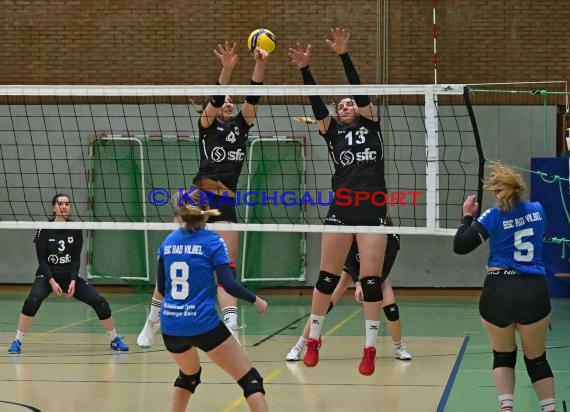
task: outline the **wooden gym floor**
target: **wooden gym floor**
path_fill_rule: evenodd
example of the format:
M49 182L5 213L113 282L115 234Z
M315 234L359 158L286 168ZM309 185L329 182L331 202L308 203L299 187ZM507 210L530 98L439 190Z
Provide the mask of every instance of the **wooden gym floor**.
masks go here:
M361 376L357 369L364 341L362 311L349 295L345 296L326 319L320 363L314 368L307 368L300 362L285 362L285 355L296 341L310 310L310 297L295 295L269 295L270 313L265 316L257 316L252 305L241 304L240 321L248 326L243 329L242 342L254 364L264 377L268 401L272 412L321 411L325 412L356 411L416 412L429 411L476 412L497 410L496 396L491 374L492 359L486 336L479 322L476 296L434 296L428 291L413 297L405 291L396 291L405 340L414 360L406 362L394 359L392 344L383 318L379 341L376 373L370 377ZM8 355L7 348L13 339L21 306L27 291L0 292L0 337L2 341L0 356L0 411L82 412L117 411L168 411L176 369L157 334L154 348L144 350L137 347L136 338L144 322L151 294L105 294L111 304L118 331L132 349L127 353L117 353L109 350L107 338L90 308L76 301L50 297L41 308L30 333L25 336L21 355ZM570 299L553 299L553 320L548 339L548 358L555 373L558 411L566 411L570 404ZM248 411L239 386L202 355L203 364L202 382L190 403L189 410L212 412ZM538 405L519 350L515 407L516 412L537 411Z

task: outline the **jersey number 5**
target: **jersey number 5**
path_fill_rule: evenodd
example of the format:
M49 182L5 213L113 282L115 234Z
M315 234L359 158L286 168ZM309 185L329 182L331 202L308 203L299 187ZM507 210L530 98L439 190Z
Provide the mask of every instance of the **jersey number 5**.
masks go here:
M528 228L514 232L514 245L517 250L515 251L514 256L514 261L525 262L532 262L534 255L534 246L531 242L523 241L523 238L526 237L532 236L534 233L532 228Z
M170 265L171 291L171 295L173 299L179 300L183 300L188 297L189 293L189 265L185 262L181 261L177 261Z

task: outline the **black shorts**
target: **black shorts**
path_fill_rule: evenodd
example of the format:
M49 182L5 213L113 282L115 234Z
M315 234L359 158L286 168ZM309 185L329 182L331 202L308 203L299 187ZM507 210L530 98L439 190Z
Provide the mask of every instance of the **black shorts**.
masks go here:
M389 234L388 236L383 266L381 276L381 283L385 281L389 275L397 254L400 248L399 235L395 235ZM360 261L356 239L354 238L345 262L343 270L350 275L354 283L358 282L360 269Z
M207 353L221 344L231 336L230 332L223 322L221 322L212 330L203 334L192 336L175 336L164 334L162 334L165 346L168 352L177 354L185 352L193 347L196 347Z
M483 290L479 303L479 311L482 318L499 327L506 327L514 323L525 325L531 324L543 319L550 314L551 308L548 287L545 277L541 275L509 274L489 274L485 279Z
M353 204L347 205L341 205L346 202L335 197L329 207L324 223L326 225L338 225L361 226L382 226L386 225L387 206L374 205L371 201L360 202L358 206Z
M218 216L212 216L208 218L208 223L221 222L225 221L230 222L237 223L237 216L235 202L235 198L230 197L226 195L218 195L207 191L203 191L207 196L210 206L210 208L219 210L221 214Z

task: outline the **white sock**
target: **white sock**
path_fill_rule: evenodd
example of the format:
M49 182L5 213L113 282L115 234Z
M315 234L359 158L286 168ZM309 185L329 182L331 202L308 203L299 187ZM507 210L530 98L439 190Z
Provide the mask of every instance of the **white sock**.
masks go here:
M554 398L545 398L547 399L540 400L541 412L554 412L556 407L556 403Z
M115 328L106 332L109 337L111 342L117 337L116 329Z
M301 336L295 346L300 347L298 348L304 349L306 344L307 339L302 336Z
M162 301L154 298L152 298L151 302L150 311L147 320L150 323L158 323L160 320L160 312Z
M228 306L222 309L223 317L224 322L229 329L236 329L237 327L237 307L235 306Z
M509 412L513 411L513 394L502 394L498 396L499 401L500 409L501 412Z
M17 330L15 339L20 341L21 342L22 342L25 334L22 331L18 330Z
M311 338L317 340L319 339L321 335L321 331L325 316L320 316L312 314L311 313L311 318L310 331L309 338Z
M402 345L402 342L400 341L396 341L392 342L394 343L394 348L396 349L400 349Z
M366 340L365 347L376 347L377 338L379 329L380 321L378 320L367 320L365 321L366 329Z

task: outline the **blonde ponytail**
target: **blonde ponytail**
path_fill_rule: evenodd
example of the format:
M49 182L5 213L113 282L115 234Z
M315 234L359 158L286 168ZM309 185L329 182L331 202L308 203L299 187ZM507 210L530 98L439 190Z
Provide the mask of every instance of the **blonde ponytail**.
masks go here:
M484 182L483 188L488 191L494 193L497 199L499 208L504 212L511 210L514 205L522 200L525 189L525 185L522 176L509 167L501 163L495 163L491 165L491 172Z
M190 201L186 198L176 197L176 214L179 220L183 222L188 229L198 229L204 227L208 218L211 216L219 216L221 213L216 209L210 209L210 208L207 198L200 189L193 187L186 193L190 192Z

